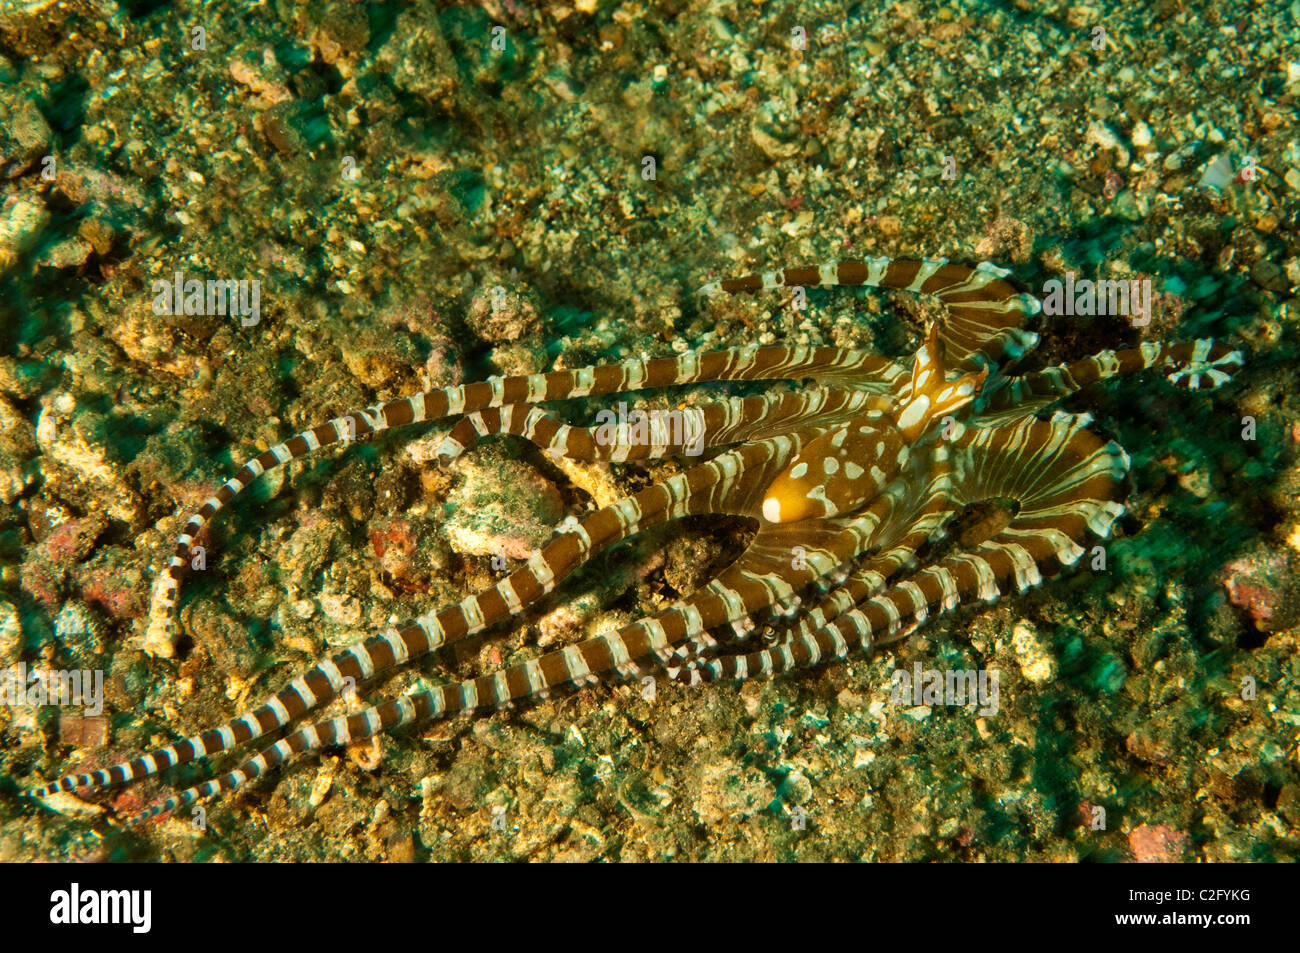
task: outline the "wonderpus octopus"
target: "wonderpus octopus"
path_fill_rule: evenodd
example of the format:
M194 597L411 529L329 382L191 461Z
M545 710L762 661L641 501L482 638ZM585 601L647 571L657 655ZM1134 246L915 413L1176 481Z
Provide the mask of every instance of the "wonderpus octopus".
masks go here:
M1089 430L1090 418L1051 408L1080 387L1114 375L1161 367L1174 385L1191 389L1218 386L1243 364L1241 354L1214 342L1148 343L1018 375L1010 369L1039 339L1023 326L1041 308L996 266L880 258L774 272L707 285L707 293L828 285L864 285L936 296L947 312L930 325L909 366L867 351L829 347L757 346L487 380L415 394L330 420L249 459L185 524L155 588L146 643L157 656L173 654L179 586L206 524L263 473L333 444L419 421L457 418L438 452L445 465L483 436L511 434L571 460L621 462L713 451L711 458L578 520L570 516L527 562L484 591L358 642L319 663L252 710L182 741L93 773L73 774L30 792L35 796L136 781L190 760L248 747L386 672L507 620L539 602L594 555L652 526L698 513L746 517L758 528L741 556L695 592L621 628L458 683L427 684L349 714L297 726L230 772L162 800L130 820L138 821L235 788L306 751L351 744L404 726L546 698L553 689L658 673L687 684L771 675L882 649L963 602L997 600L1079 561L1089 536L1106 537L1122 511L1128 457L1121 447ZM645 416L599 427L571 426L541 406L553 401L708 382L761 380L797 382L766 394L727 397L689 408L670 421ZM950 538L957 513L988 501L1007 505L1007 514L981 542Z

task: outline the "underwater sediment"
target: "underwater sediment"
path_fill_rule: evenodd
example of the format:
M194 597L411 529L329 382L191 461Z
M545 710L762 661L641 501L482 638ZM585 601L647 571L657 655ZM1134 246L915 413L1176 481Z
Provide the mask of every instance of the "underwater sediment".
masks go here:
M1299 822L1296 559L1300 559L1297 374L1300 21L1293 3L1130 9L1080 5L573 3L83 3L6 5L0 32L0 666L104 672L104 710L0 705L0 859L481 859L1294 860ZM489 440L446 469L434 461L446 425L378 436L263 477L213 527L207 571L190 575L180 606L185 639L172 660L144 651L149 596L185 518L249 457L338 413L459 381L754 344L831 345L910 354L935 308L910 296L811 288L803 310L777 292L702 302L693 292L715 277L874 255L997 261L1037 294L1054 277L1149 280L1156 289L1148 325L1083 314L1039 318L1044 365L1150 341L1215 336L1245 351L1246 367L1222 390L1193 395L1145 378L1094 387L1069 401L1130 453L1130 490L1102 572L1081 567L1028 594L936 619L891 651L773 680L691 686L600 685L508 713L444 722L302 760L206 808L206 831L177 816L126 832L117 821L205 773L190 766L140 785L38 806L20 792L68 770L92 770L217 723L279 688L327 652L495 582L494 556L524 559L559 522L679 472L679 462L563 467L516 440ZM705 583L745 546L744 523L705 520L653 530L568 582L539 613L422 665L436 679L468 677L634 620ZM894 672L920 669L998 672L999 710L895 702ZM156 308L158 284L183 279L234 281L233 309Z

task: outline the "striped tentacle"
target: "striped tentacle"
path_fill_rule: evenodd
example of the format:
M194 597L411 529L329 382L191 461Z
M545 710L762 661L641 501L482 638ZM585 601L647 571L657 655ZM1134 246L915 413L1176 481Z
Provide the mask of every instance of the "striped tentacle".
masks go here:
M1093 383L1123 374L1137 373L1151 368L1172 366L1166 377L1176 386L1193 390L1215 388L1225 383L1245 364L1242 353L1212 339L1199 339L1191 342L1170 343L1148 342L1137 348L1115 351L1105 351L1070 363L1054 366L1006 380L1002 386L985 392L977 402L979 423L986 424L1026 415L1053 403Z
M845 577L805 613L799 615L788 628L780 632L775 643L766 649L776 651L816 634L836 619L884 589L892 567L905 567L910 555L900 547L888 559L872 561ZM743 649L738 650L738 643L744 643L751 632L745 632L745 639L731 639L724 643L695 639L678 648L663 664L669 679L691 684L698 683L701 671L714 659L750 653Z
M932 617L952 610L966 597L977 592L986 597L991 584L997 586L999 576L980 576L971 564L951 556L938 565L921 570L906 579L838 614L817 628L803 627L786 633L777 644L761 649L711 658L698 663L698 677L692 681L742 680L773 675L792 670L811 668L856 652L868 655L877 648L898 641Z
M263 474L337 442L346 442L392 426L412 410L404 401L380 405L334 418L319 426L306 430L244 462L232 477L228 480L188 518L176 540L172 555L156 581L149 612L145 641L146 650L155 655L171 658L178 636L176 617L179 588L193 558L193 546L200 533L227 504Z
M219 727L202 732L175 744L155 749L143 755L94 772L66 775L47 785L30 790L31 797L42 798L60 791L91 790L141 780L177 765L232 750L279 728L331 699L346 687L346 679L361 682L363 672L374 667L382 643L390 651L386 636L375 636L363 643L359 643L321 663L257 707L230 720Z
M1165 376L1175 386L1192 390L1217 388L1225 383L1244 366L1245 361L1243 353L1211 339L1200 339L1181 345L1162 345L1169 350L1161 363L1179 365Z
M128 819L128 826L141 823L161 814L174 811L219 793L232 791L299 754L335 745L345 745L412 723L428 716L428 693L422 692L414 694L408 693L395 699L371 706L356 714L322 720L293 732L259 752L235 769L170 796Z
M959 437L954 454L955 503L962 504L998 498L1012 498L1020 507L1009 524L970 550L943 558L937 565L925 567L890 589L890 601L906 625L888 625L884 638L875 638L877 646L896 641L924 622L937 605L945 613L971 594L990 603L1013 590L1022 593L1042 582L1044 569L1051 575L1079 561L1088 533L1105 539L1124 510L1122 501L1129 459L1121 447L1087 430L1089 416L1058 413L1050 421L1031 419L1000 430L968 431ZM894 610L881 604L878 608L892 619ZM872 618L874 632L881 631Z
M1025 321L1042 309L1038 300L1004 280L1011 272L986 262L973 267L937 259L905 260L879 257L860 261L853 260L774 271L711 283L701 288L701 293L727 292L732 294L780 287L807 286L861 285L936 295L947 307L948 312L939 329L949 362L968 370L1016 359L1035 346L1038 336L1022 328Z
M699 662L690 681L742 680L773 675L790 670L808 668L858 652L868 655L877 647L900 640L931 617L955 609L965 594L987 591L987 584L967 564L948 558L939 565L919 570L907 579L842 609L842 601L855 595L847 589L832 593L841 609L819 625L803 624L785 633L776 644L761 649L714 657Z
M834 424L872 407L886 408L889 399L865 392L815 387L807 391L729 399L675 410L648 409L643 431L633 416L644 409L629 411L624 422L585 427L570 425L536 405L512 405L473 413L459 419L437 450L439 463L446 466L479 440L492 435L520 435L545 451L575 460L620 462L670 456L765 437L808 426Z
M688 515L717 515L754 516L763 484L771 479L806 440L813 439L822 432L815 428L801 433L752 442L699 465L593 513L573 527L562 532L525 565L484 592L467 598L458 606L423 616L414 624L421 628L426 652L459 640L513 615L542 596L598 552L649 527Z
M909 533L899 545L848 578L770 646L760 649L715 656L690 663L687 681L694 683L728 679L740 680L814 666L858 651L868 655L878 646L898 641L934 615L950 611L972 593L992 602L1006 589L1006 581L1012 572L1012 564L996 549L992 563L981 555L961 554L946 558L937 565L922 568L886 588L887 580L913 566L918 532ZM932 540L941 534L952 510L937 509L925 538Z
M730 625L734 635L737 624L742 635L751 630L754 617L765 610L796 611L802 594L813 583L830 575L852 559L860 537L835 526L820 534L807 527L766 526L755 537L740 558L682 602L690 623L681 638L674 641L674 648L659 658L670 678L676 677L678 669L696 655L705 655L732 641L726 634L720 643L711 630Z

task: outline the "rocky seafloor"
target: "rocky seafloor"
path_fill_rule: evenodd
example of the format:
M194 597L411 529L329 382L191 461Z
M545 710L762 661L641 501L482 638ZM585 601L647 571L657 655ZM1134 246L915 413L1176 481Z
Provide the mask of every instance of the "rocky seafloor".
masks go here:
M191 2L0 2L0 666L104 672L105 711L0 705L0 860L1293 860L1300 856L1300 366L1297 362L1300 272L1300 3L809 2ZM183 588L181 652L170 660L143 651L150 588L185 518L246 458L304 428L376 401L462 380L760 342L910 349L929 306L903 296L812 290L802 311L777 294L703 300L693 293L709 277L876 254L997 261L1031 289L1064 272L1152 280L1159 292L1149 326L1082 316L1041 321L1041 363L1163 338L1222 337L1248 354L1245 370L1212 394L1173 390L1156 374L1093 388L1071 400L1132 455L1131 490L1102 572L1085 566L1025 595L934 620L896 650L799 675L735 685L600 685L507 713L437 723L376 742L305 758L207 807L203 830L183 815L125 830L122 818L203 771L191 766L133 787L35 804L23 788L187 736L254 704L331 649L490 584L495 553L515 564L561 520L681 470L681 464L561 467L516 440L492 440L443 471L432 458L446 426L422 425L323 453L264 478L217 521L208 566ZM521 621L421 665L435 679L473 675L636 618L707 582L753 531L741 521L699 520L650 532L587 568ZM892 704L891 674L914 666L998 671L1000 709ZM261 281L259 317L155 314L153 283L176 274ZM398 691L414 674L402 671L375 690Z

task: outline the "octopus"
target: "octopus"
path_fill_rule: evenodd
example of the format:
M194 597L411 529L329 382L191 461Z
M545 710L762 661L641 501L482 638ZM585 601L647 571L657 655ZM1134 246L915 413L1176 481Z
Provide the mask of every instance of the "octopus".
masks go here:
M1141 345L1019 374L1013 368L1039 341L1026 325L1042 308L996 265L880 258L774 271L705 285L704 295L840 285L902 290L935 297L944 307L908 361L837 347L754 346L487 380L418 393L331 419L249 459L185 523L154 589L145 644L155 657L176 654L179 589L208 524L262 474L325 448L397 427L450 418L453 423L436 456L446 466L485 436L514 435L568 461L621 463L681 456L689 467L579 519L570 517L520 566L483 591L369 636L321 661L257 706L215 727L102 770L68 775L29 792L35 797L136 782L186 762L240 750L250 756L234 769L158 801L128 820L133 824L238 788L296 757L459 714L469 716L544 699L556 690L656 675L688 685L774 676L888 648L941 613L1025 591L1080 561L1091 538L1106 538L1123 510L1129 458L1120 446L1093 431L1090 417L1059 410L1060 401L1087 385L1121 374L1158 370L1176 387L1193 390L1219 387L1244 365L1241 353L1211 340ZM697 514L746 518L756 529L741 555L699 589L619 628L468 679L433 683L423 677L395 697L373 699L348 715L312 719L310 713L394 670L521 615L599 553L649 528ZM669 413L637 411L592 427L571 424L544 407L553 401L731 381L773 381L771 392L721 398Z

